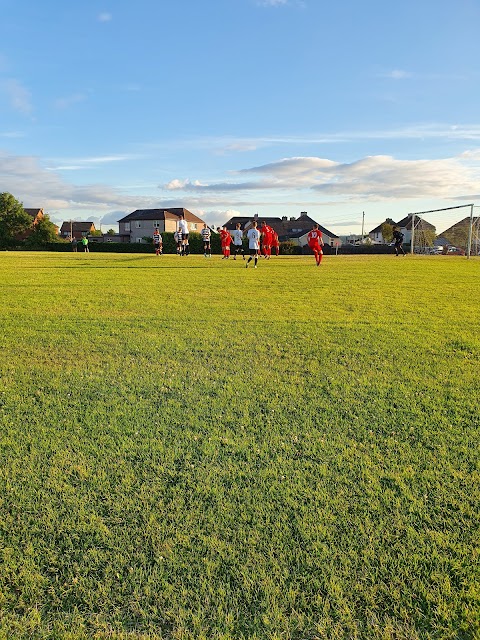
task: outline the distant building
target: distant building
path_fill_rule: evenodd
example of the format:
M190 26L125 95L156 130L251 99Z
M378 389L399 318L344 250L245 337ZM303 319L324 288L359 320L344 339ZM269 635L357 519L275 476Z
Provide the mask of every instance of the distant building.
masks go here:
M340 236L340 240L342 241L342 245L346 245L357 246L362 245L365 238L360 234L348 234L350 235Z
M436 234L436 227L419 216L415 215L415 224L414 235L421 234L430 234L433 240ZM404 243L410 243L412 235L412 219L414 214L409 214L400 221L396 225L404 235Z
M382 229L384 223L382 223L376 227L369 232L368 236L373 243L376 244L384 244L387 242L383 236Z
M392 241L383 237L382 227L386 223L394 227L398 227L404 235L404 243L409 243L411 240L412 218L413 214L409 214L397 223L391 219L387 219L368 233L368 236L374 244L386 244ZM415 216L415 233L427 232L433 235L435 234L436 230L435 226L429 223L422 218Z
M65 239L71 238L75 238L78 240L96 231L94 223L90 222L69 221L67 222L63 222L60 229L60 236Z
M159 229L160 233L169 232L175 232L178 226L178 222L182 214L184 215L190 231L199 233L204 223L203 220L185 208L170 208L166 209L148 209L136 210L118 221L119 225L119 236L128 236L130 242L137 243L145 242L143 237L151 237L155 229Z
M38 221L42 220L45 216L43 208L24 208L24 211L32 218L32 222L30 228L21 233L16 235L16 240L24 240L32 235L34 228Z
M466 249L468 244L468 240L470 231L470 217L467 217L456 223L444 231L441 235L447 242L450 245ZM476 234L475 230L479 228L480 217L474 217L472 222L473 224L472 242L475 242Z

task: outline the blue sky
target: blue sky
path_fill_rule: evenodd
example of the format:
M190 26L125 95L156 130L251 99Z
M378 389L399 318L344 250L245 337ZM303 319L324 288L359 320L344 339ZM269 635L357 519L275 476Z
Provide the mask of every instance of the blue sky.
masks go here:
M359 231L364 210L366 232L387 217L399 219L409 212L471 203L480 205L480 43L480 2L476 0L406 0L396 3L374 0L339 0L329 3L318 0L131 0L66 2L57 0L0 0L0 191L9 191L27 207L43 207L54 221L92 220L105 231L124 215L138 208L184 206L215 225L234 215L297 216L302 210L339 235ZM426 216L440 231L469 213L465 209Z

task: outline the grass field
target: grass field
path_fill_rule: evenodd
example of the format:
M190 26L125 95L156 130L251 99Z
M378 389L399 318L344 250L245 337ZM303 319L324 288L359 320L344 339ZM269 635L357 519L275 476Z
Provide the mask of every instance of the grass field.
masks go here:
M241 261L175 256L29 253L0 253L0 639L52 639L176 640L453 639L480 638L480 460L480 261L456 257L327 257L318 270L312 257L282 257L246 271Z

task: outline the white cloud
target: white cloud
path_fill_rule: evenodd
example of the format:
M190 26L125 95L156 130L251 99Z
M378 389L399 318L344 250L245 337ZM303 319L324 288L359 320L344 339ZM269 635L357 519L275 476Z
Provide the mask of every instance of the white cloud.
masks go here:
M253 176L253 180L246 182L234 182L228 181L205 184L177 179L168 184L174 184L176 190L186 193L244 193L278 191L292 192L306 190L313 190L330 196L379 200L388 199L451 198L478 191L480 183L480 168L469 157L467 162L461 157L432 160L401 160L388 156L369 156L350 163L339 163L328 159L313 157L301 157L287 158L265 165L239 170L237 174L249 174Z
M36 157L20 156L13 156L0 151L0 181L3 190L11 193L27 207L39 206L48 210L52 208L72 211L93 210L100 212L114 209L131 210L144 207L154 207L158 205L158 197L123 195L120 191L109 186L101 184L72 185L63 180L56 172L42 168Z
M46 170L51 171L72 171L89 169L93 166L100 164L108 164L118 162L122 162L136 159L140 156L126 154L126 155L94 156L95 157L75 158L57 160L57 162L64 164L56 164L53 166L46 167Z
M258 146L257 143L253 142L245 141L240 142L235 142L227 145L216 152L220 155L231 153L237 153L248 152L257 150Z
M182 138L156 143L149 143L142 146L150 152L160 150L199 149L223 156L226 152L256 150L262 148L290 145L295 146L330 144L343 144L360 141L381 140L398 140L396 141L422 139L426 140L459 141L463 140L480 141L480 124L436 123L418 123L403 127L388 129L347 130L330 133L313 133L300 136L296 135L276 135L253 137L231 137L227 136Z
M0 84L0 88L7 96L13 109L25 115L31 115L33 111L33 108L31 100L31 94L27 88L18 80L11 78L3 80Z
M186 188L190 181L186 180L181 180L175 179L164 185L164 189L171 191L178 190L182 190Z
M187 190L208 187L208 185L203 184L197 180L193 182L187 179L183 180L174 179L162 187L169 191L182 190Z
M97 16L97 20L100 22L109 22L111 21L113 17L111 13L107 12L102 12Z

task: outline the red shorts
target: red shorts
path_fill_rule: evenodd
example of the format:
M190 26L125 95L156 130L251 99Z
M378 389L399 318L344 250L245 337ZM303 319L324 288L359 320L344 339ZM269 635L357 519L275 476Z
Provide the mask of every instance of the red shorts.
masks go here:
M322 252L322 248L320 244L319 246L319 243L312 243L308 246L315 252Z

